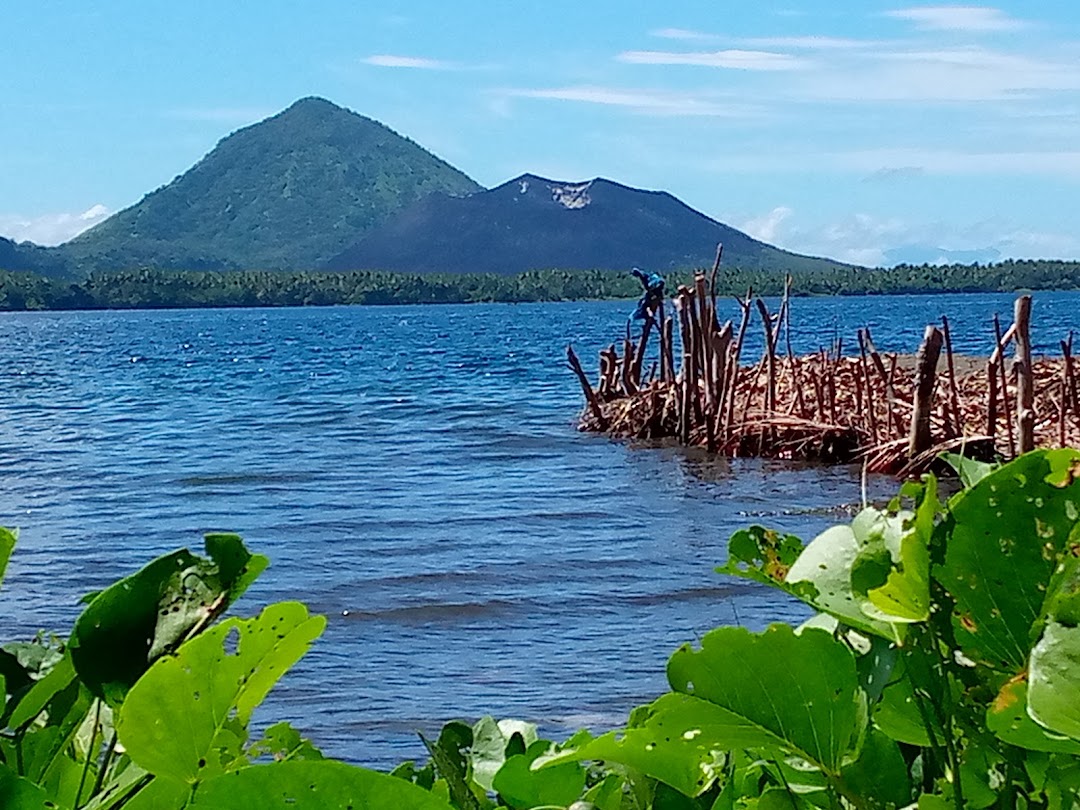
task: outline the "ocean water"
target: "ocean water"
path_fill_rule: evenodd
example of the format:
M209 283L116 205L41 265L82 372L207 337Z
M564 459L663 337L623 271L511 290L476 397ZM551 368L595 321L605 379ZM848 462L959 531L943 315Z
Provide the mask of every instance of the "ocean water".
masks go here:
M670 651L723 623L760 628L772 621L800 621L807 612L778 593L716 575L729 534L748 523L762 523L810 538L862 502L860 470L716 459L670 447L636 447L575 431L581 393L563 358L571 341L591 372L598 349L620 336L632 303L604 303L0 314L0 524L21 529L20 542L0 595L0 638L29 637L40 627L66 632L79 610L77 599L179 546L199 548L204 531L235 531L273 564L233 611L248 616L270 600L299 599L330 619L324 637L275 690L258 719L289 719L332 756L380 768L424 754L415 731L433 732L447 720L490 713L538 721L549 735L565 737L578 728L607 729L665 689L664 666ZM796 299L792 305L795 349L812 350L870 324L880 349L914 352L926 323L948 313L958 352L987 352L992 312L1011 317L1010 295ZM1080 294L1036 294L1035 349L1049 352L1077 321ZM893 482L873 477L866 484L870 498L889 495ZM752 333L747 352L760 351L761 337Z

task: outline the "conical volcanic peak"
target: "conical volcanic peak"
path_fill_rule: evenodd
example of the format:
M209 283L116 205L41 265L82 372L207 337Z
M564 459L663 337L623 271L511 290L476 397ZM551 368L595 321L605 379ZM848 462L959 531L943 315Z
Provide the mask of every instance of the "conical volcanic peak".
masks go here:
M315 97L300 99L279 114L230 134L186 173L67 244L62 250L77 268L112 267L302 269L316 267L362 237L390 215L433 192L463 196L481 187L455 168L380 123Z

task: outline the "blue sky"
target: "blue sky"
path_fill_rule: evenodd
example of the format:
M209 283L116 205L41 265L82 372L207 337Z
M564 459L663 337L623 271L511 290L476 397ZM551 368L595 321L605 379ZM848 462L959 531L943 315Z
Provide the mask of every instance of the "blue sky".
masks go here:
M527 171L570 181L602 176L635 186L667 190L709 215L786 248L869 264L952 256L1080 257L1080 5L1066 0L973 6L864 2L543 2L263 2L255 3L115 1L93 4L39 0L7 0L3 14L5 46L0 71L0 234L45 243L60 242L184 172L229 132L280 110L299 97L316 94L388 124L490 187Z

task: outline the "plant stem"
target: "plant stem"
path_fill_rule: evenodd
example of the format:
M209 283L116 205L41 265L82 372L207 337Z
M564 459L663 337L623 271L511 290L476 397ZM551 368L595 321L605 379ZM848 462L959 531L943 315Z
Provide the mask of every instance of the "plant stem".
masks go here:
M101 790L118 740L115 728L112 733L108 744L98 773L96 778L94 787L90 796L96 796Z

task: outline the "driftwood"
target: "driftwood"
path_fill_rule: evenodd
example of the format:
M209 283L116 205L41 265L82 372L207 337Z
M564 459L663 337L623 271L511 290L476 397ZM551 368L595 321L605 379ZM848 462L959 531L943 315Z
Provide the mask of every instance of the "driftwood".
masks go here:
M644 325L637 345L625 333L621 358L613 344L600 353L600 378L594 390L569 347L567 355L587 401L580 428L622 438L671 439L733 457L754 456L865 464L870 471L910 475L926 470L943 450L962 451L982 458L1009 457L1035 446L1080 445L1080 398L1071 337L1061 342L1061 358L1033 358L1030 337L1031 301L1025 296L1016 301L1015 322L1003 332L995 316L995 348L985 363L955 356L948 321L929 326L918 357L878 352L868 328L859 331L856 356L843 356L843 341L837 338L830 350L796 357L791 348L788 294L774 314L749 291L739 302L741 317L737 328L730 322L718 325L713 288L701 275L673 296L674 316L665 316L662 302ZM741 354L756 311L762 322L766 349L754 365L745 365ZM643 381L642 372L653 332L659 336L653 370ZM1006 353L1015 342L1014 381L1006 372ZM678 321L681 364L676 369L673 321ZM937 368L944 349L944 368Z

